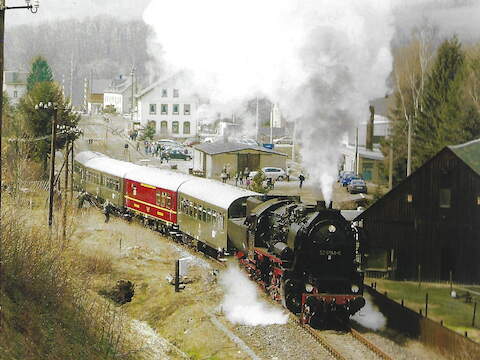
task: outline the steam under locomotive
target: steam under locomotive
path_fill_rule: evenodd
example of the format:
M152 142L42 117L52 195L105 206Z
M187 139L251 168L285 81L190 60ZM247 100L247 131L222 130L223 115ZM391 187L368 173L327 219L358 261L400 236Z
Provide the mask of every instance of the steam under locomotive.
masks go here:
M274 198L264 202L251 197L247 201L247 213L245 219L231 219L233 229L231 240L237 251L236 256L255 280L260 283L273 298L281 302L292 312L301 313L303 322L318 327L323 325L333 315L341 320L345 320L366 305L363 296L363 273L358 270L363 252L364 239L360 230L350 224L337 210L327 209L324 202L320 202L315 206L304 205L293 198Z
M345 319L363 307L363 273L358 270L363 252L363 238L359 229L354 227L336 210L326 208L324 203L310 206L301 203L298 197L270 196L256 193L216 181L111 159L103 154L86 151L76 155L74 170L74 182L82 197L97 205L108 204L118 213L129 218L135 216L152 228L208 253L217 255L234 254L255 281L259 282L272 297L281 302L292 312L302 314L302 321L320 327L332 314Z

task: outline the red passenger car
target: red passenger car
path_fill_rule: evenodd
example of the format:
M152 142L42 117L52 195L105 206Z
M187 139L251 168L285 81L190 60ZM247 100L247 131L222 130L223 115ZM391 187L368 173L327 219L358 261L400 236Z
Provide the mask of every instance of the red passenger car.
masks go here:
M146 167L132 172L128 172L125 176L125 206L126 208L151 220L159 221L165 225L177 224L177 192L178 188L182 183L191 179L188 175Z

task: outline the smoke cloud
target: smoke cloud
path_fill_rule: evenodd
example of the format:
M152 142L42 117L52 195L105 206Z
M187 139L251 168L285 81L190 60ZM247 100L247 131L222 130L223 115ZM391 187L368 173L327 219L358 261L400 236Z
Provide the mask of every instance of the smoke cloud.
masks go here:
M231 107L233 113L247 99L263 96L278 104L284 116L291 121L295 121L301 146L303 163L310 176L310 182L321 186L325 200L331 200L332 187L337 171L342 137L360 121L367 119L369 100L386 94L385 81L391 71L392 58L390 48L394 27L392 13L394 0L372 0L366 1L344 0L236 0L179 0L173 1L157 0L151 2L144 14L144 20L154 28L156 35L154 42L162 45L162 51L154 54L164 66L168 75L183 71L189 74L194 90L210 99L211 105L220 104Z
M383 329L386 325L387 321L384 315L379 311L378 307L373 304L371 298L368 294L364 294L366 304L361 310L350 318L355 321L364 327L371 329L375 331Z
M258 294L258 290L255 284L237 266L230 266L227 270L221 273L220 278L220 283L225 291L225 295L221 306L225 315L230 322L237 324L253 326L279 324L285 324L288 319L288 314L274 307L267 304L260 299Z

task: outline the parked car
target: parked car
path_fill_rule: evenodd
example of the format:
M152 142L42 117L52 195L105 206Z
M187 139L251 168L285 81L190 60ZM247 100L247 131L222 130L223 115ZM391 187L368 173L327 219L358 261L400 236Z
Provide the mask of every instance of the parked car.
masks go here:
M261 169L264 173L267 179L270 178L275 181L279 180L280 181L286 179L286 173L282 168L270 167L265 167Z
M252 179L257 175L258 171L250 171L248 175L248 177L250 180L254 180Z
M170 159L180 159L188 161L192 159L191 155L187 152L176 149L172 149L174 150L167 151L162 154L162 158L166 158L167 153L169 158Z
M360 179L360 177L359 177L354 174L348 174L344 176L343 176L341 180L341 183L343 187L346 187L351 181L356 179Z
M347 186L347 190L348 192L353 194L356 193L364 193L366 194L368 190L367 191L367 186L364 180L362 179L354 179L350 181L350 182Z
M292 145L293 143L293 139L289 136L284 136L273 140L274 145L275 144L279 144Z
M340 172L338 178L338 182L340 182L341 183L343 178L347 176L348 175L353 175L354 173L353 171L349 171L343 170L341 171Z

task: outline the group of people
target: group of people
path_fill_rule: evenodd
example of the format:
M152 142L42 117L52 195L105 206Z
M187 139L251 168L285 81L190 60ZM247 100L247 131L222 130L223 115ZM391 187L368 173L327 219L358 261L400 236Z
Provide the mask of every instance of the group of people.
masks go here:
M138 130L131 130L129 133L129 137L131 141L136 141L136 140L138 136L139 135Z

